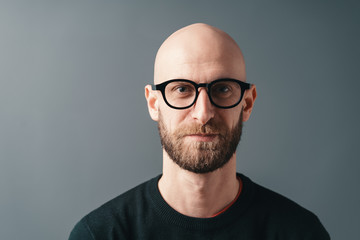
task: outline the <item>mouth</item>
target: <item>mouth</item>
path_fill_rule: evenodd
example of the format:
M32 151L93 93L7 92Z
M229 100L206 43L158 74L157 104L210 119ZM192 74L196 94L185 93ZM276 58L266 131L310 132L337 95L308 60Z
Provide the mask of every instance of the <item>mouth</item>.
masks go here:
M218 136L218 134L189 134L191 135L186 135L186 137L194 141L209 142L211 142L215 140Z

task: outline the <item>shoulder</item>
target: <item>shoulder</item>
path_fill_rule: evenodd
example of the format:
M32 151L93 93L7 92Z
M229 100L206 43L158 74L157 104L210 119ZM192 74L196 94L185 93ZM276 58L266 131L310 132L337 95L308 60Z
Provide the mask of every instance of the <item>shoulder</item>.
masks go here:
M139 212L143 212L148 205L148 187L156 181L157 177L150 180L139 185L112 199L83 217L75 226L71 233L69 240L88 239L99 239L95 236L105 236L108 234L116 234L119 236L115 239L126 239L126 233L131 226L136 216ZM83 238L80 236L88 236L87 238Z
M152 179L148 181L143 183L131 189L109 201L104 204L98 208L89 213L85 218L87 218L88 222L98 222L98 219L104 220L108 219L117 218L122 216L126 216L131 214L132 208L141 206L146 199L147 191L147 185L151 184Z
M248 178L242 175L242 177L248 188L250 188L252 193L251 202L249 205L249 209L260 219L265 222L269 232L270 231L274 231L280 235L284 235L290 239L293 235L302 236L302 239L315 239L319 237L318 239L330 239L325 229L316 215L312 212L286 197L269 189L268 189L253 182Z

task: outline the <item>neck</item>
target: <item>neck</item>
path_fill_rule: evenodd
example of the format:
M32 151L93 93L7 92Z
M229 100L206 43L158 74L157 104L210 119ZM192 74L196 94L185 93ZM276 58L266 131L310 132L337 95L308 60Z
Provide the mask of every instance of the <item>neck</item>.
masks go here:
M234 154L228 163L220 169L214 171L210 173L202 174L198 174L182 169L170 159L166 152L164 152L163 167L163 174L159 182L159 189L162 196L167 203L175 210L184 215L201 218L208 218L212 216L223 209L234 200L239 190L239 183L236 177L236 156Z

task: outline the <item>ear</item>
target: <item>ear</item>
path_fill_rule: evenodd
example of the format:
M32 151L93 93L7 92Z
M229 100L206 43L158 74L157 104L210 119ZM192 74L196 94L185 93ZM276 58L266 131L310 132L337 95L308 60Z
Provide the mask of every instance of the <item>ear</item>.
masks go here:
M245 92L243 102L244 100L243 109L243 120L244 122L248 120L250 117L254 104L255 100L257 96L256 87L253 83L251 87L251 88Z
M158 121L159 114L158 97L158 93L157 95L156 91L152 91L151 85L146 85L145 88L145 97L147 101L148 110L151 118L155 121Z

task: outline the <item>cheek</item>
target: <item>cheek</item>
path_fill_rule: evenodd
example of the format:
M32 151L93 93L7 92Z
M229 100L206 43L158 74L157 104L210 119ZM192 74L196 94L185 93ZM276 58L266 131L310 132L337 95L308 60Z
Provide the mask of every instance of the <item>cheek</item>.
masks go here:
M167 106L165 102L164 105L162 103L159 109L162 119L162 121L164 125L168 131L173 132L180 127L185 124L186 124L186 119L188 115L188 114L186 110L179 110L173 109Z
M176 112L171 115L169 125L173 131L174 130L181 128L183 126L191 124L191 121L188 121L187 116L188 118L188 114L186 114L186 110L175 110Z
M240 119L241 107L238 106L232 109L224 109L220 112L219 113L219 121L222 121L227 127L231 129L235 127L238 123L239 119Z

